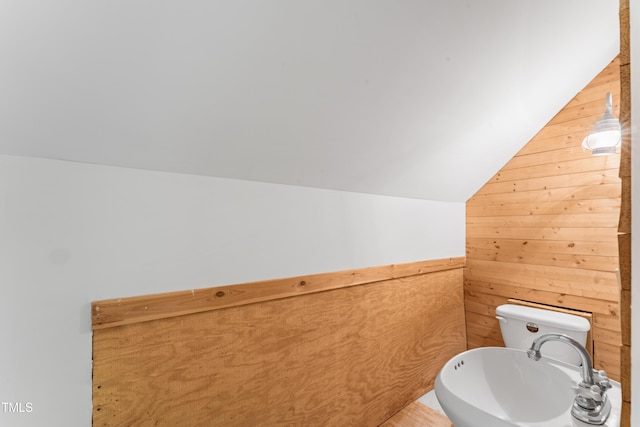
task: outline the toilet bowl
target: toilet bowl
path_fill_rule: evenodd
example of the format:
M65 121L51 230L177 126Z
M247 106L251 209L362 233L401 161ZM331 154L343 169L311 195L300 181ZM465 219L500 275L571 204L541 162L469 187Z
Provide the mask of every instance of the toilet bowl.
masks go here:
M496 317L499 321L503 340L507 347L525 350L529 349L533 341L540 336L550 333L557 333L567 335L576 340L584 347L590 327L589 321L582 317L560 312L512 304L506 304L496 307ZM550 342L545 345L544 356L579 366L581 362L578 353L571 347L559 342Z

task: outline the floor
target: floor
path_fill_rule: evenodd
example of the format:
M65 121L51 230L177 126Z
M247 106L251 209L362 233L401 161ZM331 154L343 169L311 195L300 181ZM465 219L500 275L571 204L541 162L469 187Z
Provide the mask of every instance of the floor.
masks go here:
M450 420L444 414L437 400L433 391L431 391L406 407L384 423L379 427L454 427Z
M439 412L444 415L444 412L437 399L434 390L432 390L418 399L418 401L435 410Z

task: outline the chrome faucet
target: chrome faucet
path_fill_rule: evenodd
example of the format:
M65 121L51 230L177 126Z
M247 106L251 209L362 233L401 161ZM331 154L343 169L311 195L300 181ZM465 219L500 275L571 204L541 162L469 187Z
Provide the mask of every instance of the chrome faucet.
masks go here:
M550 341L558 341L566 344L574 348L580 356L581 362L581 373L582 381L577 387L576 397L573 404L571 414L579 420L589 424L600 425L604 423L609 415L611 409L611 405L606 395L606 391L612 387L605 371L599 371L593 370L591 358L589 354L581 344L567 335L551 333L543 335L534 340L530 348L527 352L529 358L538 361L542 356L540 350L543 344Z
M549 341L559 341L567 344L574 348L579 354L581 361L581 374L584 385L594 386L592 362L590 356L584 347L574 339L566 335L558 334L545 334L536 339L527 353L530 359L537 361L542 357L540 349L543 344Z

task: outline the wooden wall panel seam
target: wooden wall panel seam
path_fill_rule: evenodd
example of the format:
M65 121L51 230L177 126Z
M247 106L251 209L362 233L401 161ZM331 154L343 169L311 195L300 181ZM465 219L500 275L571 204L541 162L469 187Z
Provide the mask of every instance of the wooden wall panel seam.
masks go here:
M585 161L584 159L554 163L552 158L550 158L550 163L546 165L538 165L526 168L509 169L503 170L498 173L491 179L487 182L497 182L514 180L524 176L531 178L546 177L591 171L596 172L607 169L617 169L620 161L620 155L611 155L592 159ZM526 171L526 175L523 175L523 171Z

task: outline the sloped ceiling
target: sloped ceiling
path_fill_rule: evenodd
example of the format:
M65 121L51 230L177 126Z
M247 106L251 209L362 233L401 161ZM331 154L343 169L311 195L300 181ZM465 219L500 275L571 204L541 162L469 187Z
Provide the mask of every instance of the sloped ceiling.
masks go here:
M216 176L405 197L462 202L471 196L619 52L618 2L607 0L383 0L205 0L201 1L119 0L7 0L0 2L0 154L32 156L163 171Z

